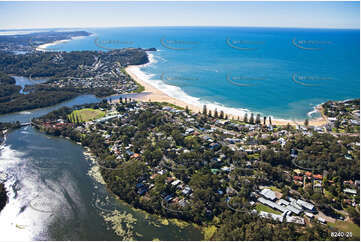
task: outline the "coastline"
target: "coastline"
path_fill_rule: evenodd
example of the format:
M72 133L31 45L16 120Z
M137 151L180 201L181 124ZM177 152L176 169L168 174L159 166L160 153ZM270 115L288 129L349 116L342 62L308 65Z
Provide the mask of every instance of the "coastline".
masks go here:
M44 51L42 52L50 51L46 49L50 46L52 46L63 43L70 41L71 39L68 40L58 40L53 42L40 45L36 47L36 51Z
M148 53L149 60L148 64L136 66L132 65L125 68L126 73L138 83L144 87L143 93L145 94L138 97L134 97L135 100L145 102L150 101L163 102L167 102L184 108L187 106L192 111L197 113L203 111L203 106L200 102L196 102L191 100L188 102L179 98L172 97L164 91L154 85L141 76L140 71L140 67L154 63L154 57ZM320 104L315 107L315 110L312 112L316 111L321 113L321 117L313 119L309 119L309 126L322 126L327 123L327 119L322 113L322 109ZM274 119L272 116L272 124L277 125L304 125L304 120L300 121L300 120ZM224 107L224 110L217 107L218 112L222 111L229 116L230 119L234 119L236 120L239 116L242 121L244 115L235 115L235 111L239 112L236 108L232 108ZM207 105L208 110L214 110L213 105ZM268 117L267 122L268 124Z
M130 76L138 83L144 87L144 91L140 93L144 93L146 94L139 97L135 97L134 99L138 101L142 101L145 102L150 101L163 102L167 102L184 108L188 105L188 108L194 112L200 112L202 111L202 107L196 106L198 105L189 104L181 100L171 97L161 90L146 82L141 78L137 75L135 73L135 68L138 68L138 66L129 66L125 68L125 70L129 76Z
M68 42L74 40L80 39L94 35L92 34L88 36L78 36L72 37L69 39L58 40L53 42L42 44L36 47L35 50L38 51L42 51L44 52L49 51L53 51L57 49L52 49L48 50L47 48L50 46L58 45L59 44Z
M198 98L189 96L180 88L175 86L171 86L163 83L166 88L176 88L182 93L184 93L183 98L170 96L167 92L158 87L146 79L142 77L140 68L144 66L149 65L155 62L154 57L151 53L147 52L149 62L142 65L131 65L125 68L125 71L134 81L142 86L137 93L141 93L146 94L132 98L138 101L147 102L147 101L166 102L184 108L188 107L190 111L198 113L203 111L203 104L198 101ZM244 113L251 113L249 110L240 108L224 107L220 107L220 105L209 103L211 104L206 104L208 110L214 110L217 108L218 112L222 111L229 116L230 119L238 120L238 116L242 121ZM320 112L321 116L320 118L309 119L309 125L318 127L327 124L327 118L322 113L322 108L320 103L310 113ZM63 43L68 42L72 40L84 38L89 36L77 36L69 39L59 40L53 42L40 45L35 50L45 52L49 46L57 45ZM305 120L277 119L271 116L273 125L303 125ZM95 34L91 34L90 36L96 35ZM267 124L268 122L268 116L267 118Z

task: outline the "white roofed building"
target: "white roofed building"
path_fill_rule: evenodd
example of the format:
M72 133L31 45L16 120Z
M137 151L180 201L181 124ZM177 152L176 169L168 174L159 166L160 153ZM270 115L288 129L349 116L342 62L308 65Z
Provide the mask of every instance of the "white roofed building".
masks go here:
M260 211L259 214L260 217L266 218L270 218L277 221L282 222L283 222L283 217L282 215L278 215L273 213L263 212L265 211Z
M297 204L301 206L310 211L314 211L315 209L314 205L308 202L304 201L300 199L298 199L297 202Z
M304 225L305 223L304 219L300 217L296 216L286 216L286 222L290 223L294 223Z
M295 207L291 205L288 205L286 208L290 211L296 214L297 215L301 213L302 211L302 210Z
M351 189L347 188L343 190L345 191L343 192L355 195L357 194L357 191L355 189Z
M263 189L260 193L261 195L270 200L274 201L276 199L276 195L275 192L269 189Z
M284 205L288 206L290 203L287 201L283 199L281 199L276 202L276 203L280 205Z
M276 209L282 212L288 212L289 210L284 206L282 206L276 203L269 200L265 199L261 197L257 199L259 200L258 201L263 204L266 205L267 205L272 208Z

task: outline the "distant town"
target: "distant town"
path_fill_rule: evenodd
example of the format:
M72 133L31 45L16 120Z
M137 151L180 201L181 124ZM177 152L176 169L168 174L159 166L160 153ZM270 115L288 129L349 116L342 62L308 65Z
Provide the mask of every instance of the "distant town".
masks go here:
M115 94L120 94L138 92L142 92L144 89L125 73L124 68L130 65L138 65L148 63L148 57L145 51L156 51L155 48L146 49L132 48L103 52L103 51L52 52L37 50L30 50L22 54L17 54L13 52L18 48L13 46L14 42L3 36L0 39L4 37L3 44L11 46L5 51L0 49L0 83L3 87L0 91L0 114L8 113L49 106L71 99L82 94L93 94L98 97L103 97ZM28 78L32 85L26 85L21 93L21 88L15 81L14 76L18 76ZM45 32L40 34L43 38L51 40L56 35L58 39L67 33L65 32ZM91 33L81 33L75 32L70 35L75 36ZM28 40L30 35L20 35L19 39L24 38ZM39 78L47 81L40 83L35 82Z
M29 34L9 35L0 35L0 51L10 52L16 54L23 54L31 52L36 52L37 47L41 45L51 43L56 41L65 40L69 40L74 37L85 37L91 35L91 33L84 31L45 31L41 32L37 31L33 33L30 32Z

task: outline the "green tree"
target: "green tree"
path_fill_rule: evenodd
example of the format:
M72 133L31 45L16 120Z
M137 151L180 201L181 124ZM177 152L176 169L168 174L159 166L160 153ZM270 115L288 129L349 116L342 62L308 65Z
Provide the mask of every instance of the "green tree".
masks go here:
M261 123L260 118L260 114L257 114L256 119L256 124L260 124Z
M248 115L246 112L244 115L243 121L246 123L248 122Z
M309 120L307 119L305 119L304 124L307 128L309 124Z
M220 113L220 118L223 119L224 119L224 113L222 109Z
M346 209L348 210L347 211L351 219L355 224L360 225L360 216L359 212L354 208L350 207Z
M251 115L249 122L252 124L254 124L254 115L252 112Z
M188 105L187 105L185 109L185 111L188 115L190 113Z
M203 105L203 113L202 111L203 115L207 115L207 109L206 105Z

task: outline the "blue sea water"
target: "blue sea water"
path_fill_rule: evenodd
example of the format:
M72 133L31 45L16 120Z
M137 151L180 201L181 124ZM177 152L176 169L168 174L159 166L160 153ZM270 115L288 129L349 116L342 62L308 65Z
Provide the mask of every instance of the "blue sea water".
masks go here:
M128 47L157 48L158 52L152 52L154 62L141 68L142 76L158 87L163 89L170 95L189 102L204 103L213 108L223 109L227 107L236 108L228 110L234 113L245 111L252 112L283 119L295 119L300 120L309 118L316 105L329 100L341 100L360 97L360 30L320 29L260 28L232 27L129 27L125 28L111 28L85 29L95 35L48 47L50 49L70 51L77 50L108 50Z

